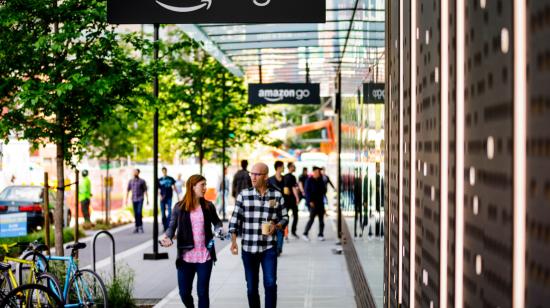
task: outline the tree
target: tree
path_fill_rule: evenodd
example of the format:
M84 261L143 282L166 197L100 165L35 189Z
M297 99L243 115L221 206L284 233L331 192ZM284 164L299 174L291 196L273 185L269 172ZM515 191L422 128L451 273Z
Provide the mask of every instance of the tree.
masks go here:
M0 104L7 112L0 117L0 137L7 140L10 134L14 134L35 144L54 143L57 149L56 159L58 183L64 183L64 163L72 164L73 158L78 159L83 153L91 132L99 127L100 123L109 119L119 106L130 108L136 105L137 98L145 95L139 86L147 81L148 75L145 65L133 58L123 45L146 51L148 45L136 36L117 34L106 20L106 1L99 0L35 0L0 0ZM57 189L57 203L55 209L55 231L56 253L63 256L62 223L64 186Z
M261 107L248 105L242 79L231 74L218 62L199 48L196 44L188 44L184 46L170 46L166 47L168 51L163 57L167 67L171 74L165 75L161 80L161 100L165 107L165 112L162 116L175 130L173 137L177 140L177 144L184 155L197 156L200 166L201 174L204 159L222 161L222 146L224 139L228 147L264 141L268 131L266 127L257 124L266 116ZM178 43L189 39L177 31L171 34L181 38Z

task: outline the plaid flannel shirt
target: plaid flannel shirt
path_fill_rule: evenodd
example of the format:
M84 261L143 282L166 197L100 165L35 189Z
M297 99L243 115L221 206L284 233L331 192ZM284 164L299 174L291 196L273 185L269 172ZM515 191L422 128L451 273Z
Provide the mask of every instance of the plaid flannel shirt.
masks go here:
M281 224L284 228L288 223L288 216L286 208L284 206L284 200L282 194L278 191L272 188L268 188L265 195L261 196L259 192L254 188L250 188L242 190L237 197L234 211L230 220L229 227L229 233L236 233L242 237L241 245L244 251L252 253L260 253L275 246L277 241L276 234L269 236L262 235L261 228L262 221L273 221Z

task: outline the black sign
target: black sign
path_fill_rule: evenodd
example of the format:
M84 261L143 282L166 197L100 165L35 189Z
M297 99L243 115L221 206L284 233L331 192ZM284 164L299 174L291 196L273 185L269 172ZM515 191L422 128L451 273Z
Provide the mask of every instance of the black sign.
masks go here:
M204 23L320 23L325 22L326 5L325 0L108 0L108 23L119 24L164 24L168 23L175 24Z
M254 105L265 104L321 104L320 93L320 85L311 83L272 83L270 84L249 84L249 103Z
M384 104L385 94L385 84L383 83L366 83L364 84L363 85L363 91L364 103L367 104Z

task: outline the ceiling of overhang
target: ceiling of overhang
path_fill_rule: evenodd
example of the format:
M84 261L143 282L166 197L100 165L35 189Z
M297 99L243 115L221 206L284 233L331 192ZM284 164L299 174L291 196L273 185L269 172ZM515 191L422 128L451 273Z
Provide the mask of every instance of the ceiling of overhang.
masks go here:
M203 42L207 51L221 62L234 74L245 77L247 82L254 83L260 81L260 71L263 83L280 82L306 82L306 72L309 67L310 82L320 83L322 96L332 95L338 70L341 69L343 92L349 94L355 93L363 82L384 79L385 14L384 9L384 0L327 0L326 23L320 24L214 24L180 25L192 38Z

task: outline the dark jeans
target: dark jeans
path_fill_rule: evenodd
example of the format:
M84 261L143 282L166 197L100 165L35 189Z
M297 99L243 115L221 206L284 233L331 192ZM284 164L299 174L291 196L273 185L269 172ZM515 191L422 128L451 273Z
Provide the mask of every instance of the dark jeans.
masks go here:
M250 253L243 250L242 253L242 258L245 271L245 276L247 283L247 293L249 305L250 308L260 308L260 297L258 289L259 285L259 268L261 264L263 275L263 281L265 292L265 308L275 308L277 301L277 254L276 247L273 247L261 253Z
M283 246L284 240L284 229L280 230L281 229L277 229L276 233L277 239L277 251L278 253L282 253Z
M135 227L138 228L138 227L142 227L143 223L142 220L142 216L143 200L139 201L133 201L133 207L135 219Z
M318 236L323 236L324 226L324 216L325 212L324 208L322 209L310 209L310 215L309 220L306 226L304 233L307 236L312 225L316 216L319 220L319 231Z
M161 212L162 218L162 223L165 231L168 228L171 217L171 213L172 211L171 207L172 203L172 198L161 198L160 205ZM168 213L166 216L166 212Z
M179 262L181 265L178 269L178 279L179 293L182 301L186 308L195 308L192 293L193 281L196 273L198 278L197 283L198 307L201 308L209 308L209 286L212 269L212 259L204 263L188 263L184 261Z
M291 234L296 235L298 220L298 206L296 205L294 205L287 208L289 209L287 210L292 211L292 215L293 219L291 229Z
M89 209L90 203L90 199L85 199L80 202L81 204L82 213L84 218L85 222L90 222L90 214Z

